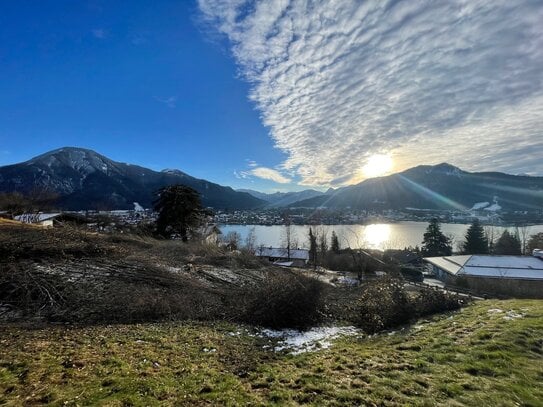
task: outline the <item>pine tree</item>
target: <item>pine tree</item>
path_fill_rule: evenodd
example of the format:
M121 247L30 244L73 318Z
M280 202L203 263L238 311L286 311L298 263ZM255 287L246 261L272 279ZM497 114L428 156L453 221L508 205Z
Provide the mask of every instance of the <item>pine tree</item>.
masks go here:
M494 253L501 255L521 255L521 243L519 238L505 230L500 237L496 243L494 249Z
M335 231L332 231L331 240L331 245L330 243L331 249L332 251L337 254L340 250L339 241Z
M317 238L313 233L312 228L310 228L309 231L309 248L310 246L309 253L309 258L312 263L314 267L316 267L317 261Z
M158 191L158 197L154 203L154 209L158 212L157 227L157 232L161 235L168 238L178 233L185 243L188 239L189 233L200 225L204 220L205 216L209 214L202 206L198 192L189 187L181 185L171 185L163 188Z
M440 228L440 224L438 220L434 218L429 224L423 238L422 247L422 252L424 256L432 257L433 256L450 256L452 253L452 248L451 244L450 239L443 234Z
M489 249L488 240L485 235L483 228L480 223L476 218L468 229L466 233L465 240L462 246L462 252L465 254L489 254Z

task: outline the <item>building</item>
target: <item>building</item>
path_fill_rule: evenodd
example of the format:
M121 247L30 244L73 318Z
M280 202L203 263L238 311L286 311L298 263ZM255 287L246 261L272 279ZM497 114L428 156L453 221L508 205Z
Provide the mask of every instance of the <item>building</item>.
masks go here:
M309 251L305 249L290 249L290 251L285 248L259 247L255 252L256 257L264 258L276 265L291 267L303 267L309 262Z
M27 213L20 215L14 217L14 220L24 223L29 224L45 227L54 227L63 226L67 224L85 224L86 222L85 218L76 214L68 213L43 213Z
M543 253L534 252L535 256L508 256L486 255L466 255L424 258L424 261L429 264L437 278L449 285L467 288L477 293L508 297L529 298L543 298Z

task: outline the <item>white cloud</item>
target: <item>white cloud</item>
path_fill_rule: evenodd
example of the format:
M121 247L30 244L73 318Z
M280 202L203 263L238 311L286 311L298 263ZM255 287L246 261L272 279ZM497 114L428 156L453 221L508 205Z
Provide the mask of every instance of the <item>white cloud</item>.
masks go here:
M283 184L290 183L291 179L287 178L278 171L270 168L264 167L257 167L247 172L257 177L273 181L279 183Z
M156 100L170 108L174 108L176 107L177 97L175 96L172 96L164 98L162 97L155 97Z
M263 123L269 127L276 146L289 155L281 168L300 175L302 183L312 185L340 184L352 181L371 154L392 152L396 171L416 164L447 161L470 170L502 170L512 172L543 173L543 111L543 2L527 0L453 0L441 2L423 1L329 1L309 2L301 0L199 0L200 8L207 22L229 37L235 57L243 74L252 84L251 98L262 113Z
M91 31L93 36L98 39L104 39L106 38L108 34L106 30L102 28L97 28L92 30Z

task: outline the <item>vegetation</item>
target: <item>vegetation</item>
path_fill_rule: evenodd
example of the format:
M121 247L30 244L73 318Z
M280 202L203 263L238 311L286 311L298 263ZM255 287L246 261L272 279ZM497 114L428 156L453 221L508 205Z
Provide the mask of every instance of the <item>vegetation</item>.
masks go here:
M531 236L527 244L527 254L530 255L532 254L533 250L538 249L543 249L543 232L541 232Z
M521 243L519 238L508 231L504 229L504 231L494 246L494 254L501 255L521 255L522 253Z
M336 235L335 231L332 231L331 238L330 248L334 253L338 254L340 250L340 246L337 234Z
M280 274L270 275L253 287L246 290L244 298L247 303L243 318L245 322L255 325L276 328L288 327L302 329L308 328L322 322L323 316L322 312L324 303L324 284L315 279L291 272L285 271Z
M158 197L154 204L154 209L158 212L157 227L158 234L168 238L174 235L179 235L182 241L186 242L190 234L194 232L202 223L205 217L208 213L202 206L199 193L195 190L189 187L181 185L172 185L161 188L158 193Z
M543 389L540 385L543 374L543 302L531 300L499 301L478 301L462 311L421 320L412 326L394 333L365 337L347 337L337 340L331 348L315 352L291 355L262 348L271 344L268 340L254 336L249 328L226 323L173 323L79 327L54 327L28 329L20 326L3 326L0 332L0 404L13 405L25 404L138 406L173 405L279 405L309 404L316 405L416 405L539 406L543 397Z
M433 218L427 228L426 232L424 233L422 245L422 251L423 255L428 257L437 256L450 256L452 253L452 247L450 239L443 234L441 230L439 220Z
M465 240L462 245L462 254L489 254L489 243L487 238L485 235L484 230L479 221L475 219L468 229L466 233Z
M425 290L415 295L408 293L402 281L394 279L380 279L366 285L362 294L355 302L353 320L356 325L363 328L365 332L374 333L385 329L404 324L417 317L434 313L459 309L465 300L454 296L448 295L440 291Z

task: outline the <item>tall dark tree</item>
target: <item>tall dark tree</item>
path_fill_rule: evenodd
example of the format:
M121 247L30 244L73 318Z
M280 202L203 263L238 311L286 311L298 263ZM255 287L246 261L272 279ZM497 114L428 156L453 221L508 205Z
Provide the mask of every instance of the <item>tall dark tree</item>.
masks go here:
M336 231L332 231L331 240L331 249L335 254L339 253L340 249L339 241L336 233L334 232Z
M465 240L462 245L462 252L465 254L489 254L489 247L488 240L480 223L476 218L468 229L466 233Z
M309 233L309 258L314 267L316 267L317 263L317 249L318 251L317 244L317 238L315 234L313 232L311 227L310 226Z
M505 230L500 237L496 243L494 247L494 253L501 255L522 255L521 244L520 239L516 236L510 233L509 231Z
M199 193L195 190L189 187L182 185L171 185L160 189L158 192L158 197L154 202L154 209L158 212L157 227L157 232L164 237L171 237L177 233L185 243L188 240L189 234L201 225L204 221L209 212L202 207Z
M434 218L429 224L426 231L423 236L422 249L422 254L425 256L450 256L452 253L452 248L450 239L443 234L440 228L440 224L438 220Z

